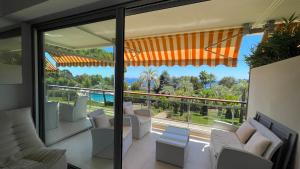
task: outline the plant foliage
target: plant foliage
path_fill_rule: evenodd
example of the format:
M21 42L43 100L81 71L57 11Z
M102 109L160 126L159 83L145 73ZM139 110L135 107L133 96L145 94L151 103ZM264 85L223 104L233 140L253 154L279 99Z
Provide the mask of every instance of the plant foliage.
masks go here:
M261 66L293 57L294 57L300 54L300 28L299 23L296 22L297 18L294 13L291 17L287 18L283 18L283 26L275 31L267 40L262 42L258 45L256 49L252 49L252 51L250 55L246 57L246 63L252 68Z

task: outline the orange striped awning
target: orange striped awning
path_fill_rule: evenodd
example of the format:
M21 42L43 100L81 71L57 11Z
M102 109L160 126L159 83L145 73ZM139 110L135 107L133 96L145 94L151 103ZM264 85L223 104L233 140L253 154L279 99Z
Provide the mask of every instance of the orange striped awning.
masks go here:
M51 51L47 50L47 51L52 57L55 61L57 65L57 67L62 66L62 67L69 66L78 66L82 67L87 66L112 66L114 65L113 62L103 61L99 60L95 58L89 57L79 56L79 55L63 53L59 52Z
M45 56L45 70L51 72L57 71L58 70Z
M237 60L242 38L243 34L243 28L236 28L234 29L230 29L211 31L186 33L171 35L149 37L125 40L125 52L124 57L126 66L172 66L174 65L185 66L189 65L198 66L204 65L215 66L222 64L231 67L237 66Z

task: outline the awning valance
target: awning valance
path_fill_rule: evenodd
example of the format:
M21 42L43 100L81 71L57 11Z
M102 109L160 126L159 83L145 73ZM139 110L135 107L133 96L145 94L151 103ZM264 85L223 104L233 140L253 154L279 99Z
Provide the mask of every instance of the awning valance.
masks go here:
M88 66L111 66L115 65L112 63L114 62L102 61L95 58L89 57L80 56L75 54L70 54L59 52L58 52L47 50L47 51L52 57L55 61L57 66L64 66L62 67L69 66L81 66L79 67Z
M57 71L58 70L46 57L45 59L45 70L51 72Z
M128 66L164 66L162 65L171 66L175 65L184 66L190 65L197 66L205 65L214 66L222 64L231 67L237 66L237 59L243 34L242 28L234 28L236 29L215 30L217 31L198 32L186 33L171 35L149 37L133 39L129 39L125 41L125 55L124 53L125 64Z

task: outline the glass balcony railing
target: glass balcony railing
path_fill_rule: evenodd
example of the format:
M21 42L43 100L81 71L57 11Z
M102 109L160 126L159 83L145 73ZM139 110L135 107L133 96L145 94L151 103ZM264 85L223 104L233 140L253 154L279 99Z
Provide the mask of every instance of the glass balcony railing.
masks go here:
M135 109L150 109L152 116L152 124L153 128L163 128L163 126L171 125L189 128L194 131L204 131L209 133L211 128L218 127L218 123L229 123L238 126L246 119L246 101L229 100L208 98L158 94L151 94L136 92L124 91L124 101L129 101L133 103ZM77 94L80 94L89 96L88 107L88 113L99 109L104 109L107 115L113 116L113 110L114 92L111 90L94 89L52 85L47 85L47 97L48 101L62 102L71 104L75 102Z

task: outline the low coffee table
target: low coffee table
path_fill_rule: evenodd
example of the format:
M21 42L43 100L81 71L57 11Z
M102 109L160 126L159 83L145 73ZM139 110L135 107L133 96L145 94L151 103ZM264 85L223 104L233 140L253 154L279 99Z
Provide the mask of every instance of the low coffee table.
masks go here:
M188 129L171 126L168 126L161 136L160 137L156 142L156 159L160 161L166 162L180 167L183 167L186 154L186 150L189 140L189 133L190 133Z

